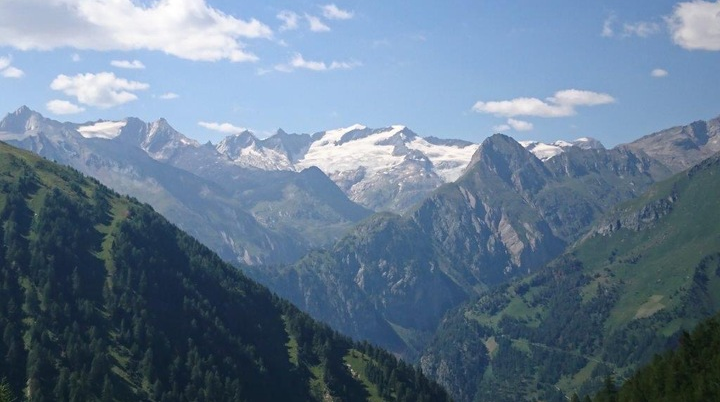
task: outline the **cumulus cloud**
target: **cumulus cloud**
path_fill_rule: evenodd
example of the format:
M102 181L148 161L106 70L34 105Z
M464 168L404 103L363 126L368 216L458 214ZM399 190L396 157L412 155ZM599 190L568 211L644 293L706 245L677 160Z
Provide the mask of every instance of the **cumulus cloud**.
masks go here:
M655 78L660 78L665 77L669 74L668 71L665 70L660 68L656 68L651 71L650 75Z
M113 60L112 62L111 60L111 65L115 67L127 69L145 69L145 66L141 61L137 60L127 61L129 60Z
M6 78L20 78L24 76L24 72L18 68L11 65L12 60L9 56L7 57L0 57L0 75Z
M352 19L354 15L353 12L340 9L334 4L329 4L322 7L323 16L327 19L332 20L343 20Z
M24 76L24 72L21 70L13 66L11 66L6 68L0 73L6 78L20 78Z
M693 1L691 2L683 2L676 5L673 14L666 18L674 43L688 50L697 50L720 51L720 1L713 2L701 1Z
M275 65L275 70L283 72L291 72L297 69L305 69L313 71L345 70L356 68L362 64L354 61L352 62L345 62L333 61L328 64L322 61L317 61L305 60L303 56L299 53L296 53L288 64Z
M276 17L282 21L283 21L283 25L278 29L281 31L294 30L298 28L299 24L299 18L300 18L298 14L294 12L286 10L279 12Z
M518 120L510 118L511 119L508 119L507 123L513 130L518 131L528 131L533 130L534 127L532 123L520 120Z
M169 92L162 94L158 97L161 99L166 100L170 100L178 98L180 96L177 94L172 92Z
M316 32L325 32L330 31L330 27L329 27L321 21L319 17L310 15L305 13L305 17L308 22L311 31Z
M75 97L79 103L100 108L108 108L126 103L137 99L135 92L149 88L149 84L133 81L129 81L125 79L116 77L114 73L106 72L102 72L97 74L88 73L75 75L76 76L59 75L54 79L50 85L51 89L63 92L66 95Z
M47 110L57 115L76 114L84 111L85 109L71 102L64 100L50 100L46 105Z
M476 102L472 110L479 113L486 113L506 117L524 116L545 117L564 117L577 114L575 108L579 106L592 106L612 103L616 100L611 96L607 94L574 89L569 89L556 92L554 95L543 100L536 98L521 97L510 100L485 102L481 101Z
M258 57L246 51L240 38L271 38L273 34L269 27L255 19L242 20L211 7L203 0L162 0L144 3L131 0L25 0L21 1L0 1L0 46L10 46L23 50L46 50L64 47L104 51L115 50L144 50L159 51L184 59L204 61L215 61L225 59L236 62L255 61Z
M207 129L224 133L233 134L238 134L248 130L246 128L233 125L228 123L207 122L201 121L197 124Z

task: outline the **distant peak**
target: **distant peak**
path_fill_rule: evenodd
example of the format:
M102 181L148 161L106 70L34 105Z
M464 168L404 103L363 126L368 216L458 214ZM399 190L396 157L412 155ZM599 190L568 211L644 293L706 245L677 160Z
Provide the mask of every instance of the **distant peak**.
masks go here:
M573 147L579 148L584 150L597 149L605 149L601 142L591 137L582 137L570 142L563 140L558 140L551 143L545 143L532 140L518 141L521 145L540 159L544 161L552 158L563 153L567 149Z
M360 124L353 124L353 125L340 129L340 131L349 132L359 130L364 130L368 128L364 125Z
M503 143L512 142L516 142L513 138L504 134L500 133L496 133L485 139L481 145L488 145L499 142L505 142Z
M582 137L572 141L572 145L573 145L582 149L605 149L604 145L598 140L594 138L590 137Z
M32 110L24 105L12 113L8 113L4 119L0 123L0 130L5 131L21 133L30 130L32 130L37 127L39 121L44 121L44 117L39 113Z
M20 115L27 114L35 112L27 106L25 105L23 105L17 109L13 114L16 115Z

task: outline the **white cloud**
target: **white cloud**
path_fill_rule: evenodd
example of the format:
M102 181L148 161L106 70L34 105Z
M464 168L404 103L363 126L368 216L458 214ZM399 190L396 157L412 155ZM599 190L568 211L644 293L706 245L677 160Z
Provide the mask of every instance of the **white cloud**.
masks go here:
M168 93L161 94L159 97L160 99L167 100L177 99L179 96L178 94L171 92L166 92Z
M127 69L145 69L145 66L141 61L137 60L127 61L129 60L113 60L112 62L111 60L111 65L115 67Z
M310 30L314 32L325 32L330 31L330 28L325 24L321 21L319 17L306 14L305 13L305 17L309 24Z
M620 36L625 37L636 36L644 38L660 32L661 28L661 24L655 22L638 21L640 22L627 22L622 24L622 30ZM606 18L603 23L603 27L601 32L601 36L606 37L616 37L615 27L617 20L617 16L613 13Z
M353 12L340 9L334 4L329 4L322 7L323 12L323 16L327 19L332 20L343 20L352 19L354 15Z
M69 96L74 96L79 103L100 108L107 108L123 104L137 99L137 95L134 92L149 88L149 84L133 81L129 81L125 79L116 77L114 73L104 72L96 74L89 73L83 74L79 74L71 77L62 74L57 76L50 85L51 89L61 91Z
M715 2L699 1L693 1L691 2L683 2L676 5L673 14L666 18L674 43L688 50L699 50L720 51L720 1Z
M651 71L651 76L655 78L660 78L665 77L669 74L668 71L664 70L665 69L656 68Z
M246 128L242 127L235 126L229 123L225 123L209 122L199 121L198 125L211 130L231 134L238 134L248 130Z
M315 71L323 71L344 69L346 70L355 68L361 65L361 63L353 61L354 62L343 62L333 61L329 64L322 61L315 61L305 60L303 56L299 53L296 53L288 64L275 65L275 70L282 72L291 72L297 69L305 69Z
M306 61L301 54L297 53L293 58L289 64L294 68L305 69L316 71L323 71L327 70L327 66L324 62L314 61Z
M549 101L560 105L579 106L592 106L612 103L615 101L613 97L607 94L575 89L569 89L556 92L554 96L546 99Z
M644 38L657 33L660 32L660 24L653 22L637 22L633 23L625 23L623 26L623 35L627 37L628 36L636 36Z
M511 128L509 125L505 124L500 124L502 125L497 125L492 127L493 132L498 133L506 132L512 129Z
M6 78L20 78L24 76L24 72L21 70L13 66L10 66L2 70L1 74Z
M71 59L73 62L79 62L81 60L81 56L77 53L73 53L75 54L72 54Z
M533 98L523 97L510 100L485 102L481 101L476 102L472 109L475 112L492 114L498 116L510 117L521 116L550 117L561 117L570 116L576 114L575 107L580 106L591 106L612 103L616 100L608 94L573 89L569 89L556 92L553 97L549 97L544 100Z
M518 120L510 118L506 123L516 131L528 131L533 130L534 127L532 123L520 120Z
M332 63L331 61L329 68L330 70L341 69L353 69L362 65L362 63L354 61L350 62L341 62L333 61Z
M614 36L614 31L613 26L617 18L614 14L611 14L611 15L607 17L603 23L603 28L601 34L604 37L610 37Z
M257 60L257 56L246 51L240 38L271 38L273 33L269 27L255 19L242 20L211 7L203 0L164 0L148 2L141 2L130 0L24 0L20 1L0 1L0 46L7 45L23 50L46 50L64 47L105 51L114 50L143 50L160 51L177 57L191 60L214 61L225 59L237 62Z
M296 13L288 10L284 10L278 13L276 17L282 21L283 21L283 25L278 29L281 31L294 30L298 28L299 24L299 15Z
M479 101L473 106L473 110L480 113L487 113L505 117L514 116L558 117L569 116L575 113L571 106L550 104L536 98L527 98L523 97L510 100L485 102Z
M0 57L0 75L6 78L20 78L24 76L24 72L21 70L11 65L12 61L11 57L9 56L7 57Z
M75 104L65 100L50 100L46 105L47 110L57 115L76 114L84 111L85 109Z

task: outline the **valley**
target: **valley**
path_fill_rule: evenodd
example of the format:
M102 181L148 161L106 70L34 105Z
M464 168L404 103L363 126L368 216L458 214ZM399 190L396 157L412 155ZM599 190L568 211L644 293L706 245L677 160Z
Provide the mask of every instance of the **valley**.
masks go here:
M720 252L714 225L699 230L699 222L714 222L715 205L702 198L715 188L716 159L701 160L716 147L718 119L667 130L609 150L591 139L549 144L521 142L497 133L478 145L449 140L423 139L401 126L376 130L358 126L310 135L281 132L261 141L248 132L226 138L217 145L202 145L174 130L165 119L150 124L131 117L121 122L59 123L23 107L0 121L0 138L80 170L118 191L125 191L156 208L253 278L314 317L353 339L367 340L421 365L423 372L440 382L456 400L536 398L554 400L573 393L587 394L597 390L607 372L624 378L704 317L720 309L714 298L714 253ZM676 142L684 135L695 143L688 151L674 149L684 164L669 163L666 148L646 143ZM361 187L366 201L378 194L390 194L392 209L378 213L356 202ZM389 193L385 189L398 183L415 190ZM701 163L682 174L682 167ZM365 172L350 181L348 175Z

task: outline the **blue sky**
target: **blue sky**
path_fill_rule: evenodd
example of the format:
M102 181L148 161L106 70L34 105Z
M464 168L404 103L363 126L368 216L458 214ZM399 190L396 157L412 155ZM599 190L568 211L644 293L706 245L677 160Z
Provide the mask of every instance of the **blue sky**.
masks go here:
M264 138L280 127L289 132L315 132L360 123L374 128L403 123L421 135L480 141L498 130L516 138L546 141L593 136L610 147L668 127L720 116L720 1L619 0L391 1L360 1L125 0L0 0L0 113L9 112L24 104L54 119L77 122L135 116L150 122L164 116L176 129L202 142L218 140L245 127Z

